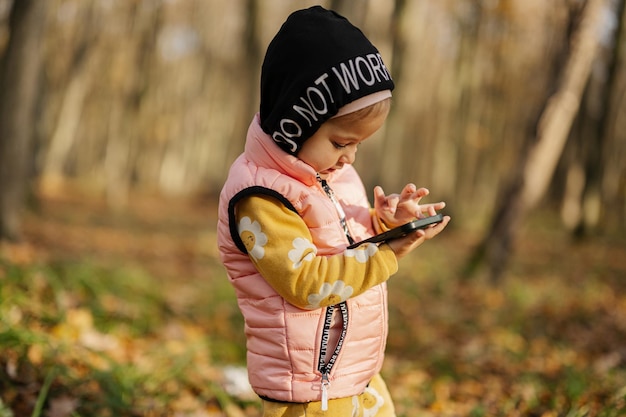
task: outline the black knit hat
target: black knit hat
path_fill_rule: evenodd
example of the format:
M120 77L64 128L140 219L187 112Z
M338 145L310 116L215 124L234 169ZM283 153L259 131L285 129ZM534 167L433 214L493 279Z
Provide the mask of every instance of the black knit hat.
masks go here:
M316 132L323 123L338 113L339 109L347 104L372 94L385 91L389 92L395 87L391 77L378 51L359 29L342 16L318 5L291 14L268 46L262 68L261 79L260 113L261 127L286 152L296 155L304 142Z

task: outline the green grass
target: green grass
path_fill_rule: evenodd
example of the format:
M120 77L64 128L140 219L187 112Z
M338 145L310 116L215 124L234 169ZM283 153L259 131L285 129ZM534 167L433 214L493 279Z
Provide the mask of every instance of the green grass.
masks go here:
M389 281L390 330L387 359L383 370L400 417L424 416L587 416L610 417L626 415L626 250L624 241L571 243L559 236L544 236L540 239L523 239L506 279L494 286L481 278L460 281L458 274L472 244L460 231L452 231L420 248L418 253L402 261L400 272ZM243 324L232 289L214 253L199 250L190 262L185 254L183 272L160 273L160 268L133 257L84 255L20 258L0 251L0 417L45 416L52 408L70 404L71 417L198 415L225 416L259 416L259 400L230 397L222 384L222 366L245 363ZM213 237L199 240L204 245L214 245Z
M176 312L168 302L167 294L154 278L136 267L128 266L111 267L83 261L40 265L15 265L0 260L0 412L9 413L10 408L17 410L14 415L30 415L21 410L21 403L38 401L34 413L40 416L42 407L64 399L75 401L73 416L122 416L163 415L191 408L217 408L217 400L212 385L219 374L215 364L224 360L242 363L242 349L222 340L193 321L189 305ZM229 314L215 302L218 309L211 312L206 307L192 306L208 314L197 321L211 321L211 315L224 317ZM209 303L214 301L209 291L205 301ZM213 294L222 297L222 291Z
M611 416L626 415L626 314L626 287L624 262L619 262L614 242L606 247L595 244L573 244L553 239L521 247L506 279L495 286L480 278L468 282L459 280L455 274L459 269L446 267L445 258L453 259L457 255L449 242L424 246L420 257L412 257L403 264L400 273L390 281L391 332L388 348L389 356L399 361L387 361L385 372L388 381L396 381L391 390L396 398L398 415L409 417L419 410L429 415L522 416Z

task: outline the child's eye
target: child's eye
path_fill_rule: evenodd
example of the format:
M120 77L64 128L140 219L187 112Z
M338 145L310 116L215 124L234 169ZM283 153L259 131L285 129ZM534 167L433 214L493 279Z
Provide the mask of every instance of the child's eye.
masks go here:
M337 149L342 149L348 146L349 145L341 144L336 142L332 142L333 146Z

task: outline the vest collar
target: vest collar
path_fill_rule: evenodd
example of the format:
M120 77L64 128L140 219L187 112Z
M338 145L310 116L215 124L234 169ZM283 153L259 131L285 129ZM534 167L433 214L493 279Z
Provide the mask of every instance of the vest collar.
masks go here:
M306 185L311 186L317 183L316 172L312 167L296 157L279 148L277 144L261 129L259 115L260 114L256 114L252 121L248 130L244 152L246 158L251 161L260 166L271 168L275 169L300 181Z

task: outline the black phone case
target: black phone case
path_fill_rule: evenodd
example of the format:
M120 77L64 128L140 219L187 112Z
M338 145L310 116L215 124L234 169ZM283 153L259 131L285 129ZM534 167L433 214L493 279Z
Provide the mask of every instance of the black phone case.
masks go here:
M351 244L347 249L353 249L364 243L377 243L386 241L404 236L416 230L425 228L430 225L441 222L444 218L442 213L436 215L420 219L415 220L398 227L374 236L370 238Z

